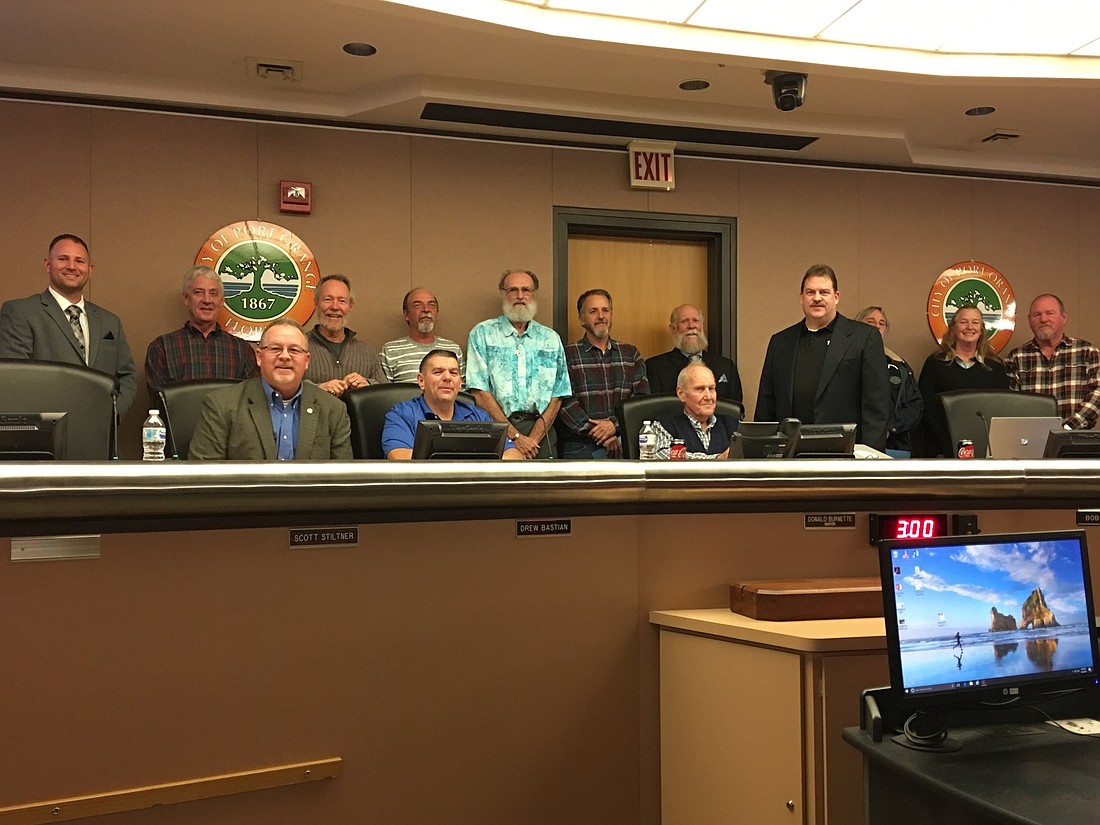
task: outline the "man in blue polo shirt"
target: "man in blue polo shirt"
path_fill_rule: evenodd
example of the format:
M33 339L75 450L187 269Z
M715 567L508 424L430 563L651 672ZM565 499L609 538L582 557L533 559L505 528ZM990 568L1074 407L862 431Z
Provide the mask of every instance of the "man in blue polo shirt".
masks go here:
M421 396L396 404L386 415L382 438L383 452L388 459L411 459L417 424L422 420L491 421L491 417L481 408L455 399L462 386L461 371L457 355L449 350L435 348L422 359L416 380L423 391ZM502 458L508 459L522 459L523 455L517 450L513 441L508 438Z

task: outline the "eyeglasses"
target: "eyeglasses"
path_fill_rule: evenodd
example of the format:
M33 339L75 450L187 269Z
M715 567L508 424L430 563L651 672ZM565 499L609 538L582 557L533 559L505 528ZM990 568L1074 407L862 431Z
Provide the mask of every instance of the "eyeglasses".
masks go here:
M506 294L512 296L521 294L525 295L529 295L533 294L535 290L530 287L510 287L503 290Z
M291 358L300 358L309 353L308 350L304 348L295 346L262 345L256 349L276 357L285 351Z

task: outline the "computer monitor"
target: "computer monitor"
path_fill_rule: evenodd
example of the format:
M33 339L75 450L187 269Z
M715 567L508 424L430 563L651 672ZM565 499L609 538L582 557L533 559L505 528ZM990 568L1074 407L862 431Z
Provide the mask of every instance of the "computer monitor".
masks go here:
M801 424L798 442L796 446L795 457L802 458L852 458L854 454L857 424L853 423L843 423L839 424Z
M1044 453L1044 458L1100 458L1100 431L1082 430L1057 430L1049 432Z
M800 423L797 419L789 418L779 422L739 422L737 430L732 434L728 455L729 459L784 459L793 457L799 438Z
M921 540L886 541L878 545L892 697L902 712L950 710L952 705L1006 702L1033 695L1097 685L1098 659L1093 622L1094 610L1085 532L1079 531L960 536Z
M503 422L423 420L419 422L416 430L412 455L412 459L465 460L499 459L503 453L507 436L508 424Z
M67 417L65 412L46 412L42 413L0 413L0 460L24 461L47 460L65 460L67 456Z

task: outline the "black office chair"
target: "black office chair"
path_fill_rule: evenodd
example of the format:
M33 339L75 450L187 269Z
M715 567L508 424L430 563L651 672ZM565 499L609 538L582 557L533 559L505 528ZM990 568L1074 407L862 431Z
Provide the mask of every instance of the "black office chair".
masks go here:
M0 395L0 412L66 412L67 441L66 460L108 460L117 457L117 433L115 399L117 394L115 377L97 370L67 363L18 359L0 359L0 385L6 389Z
M399 382L388 384L377 384L346 391L343 396L348 412L351 425L351 444L354 457L358 459L383 459L382 438L386 415L395 404L418 396L422 393L417 383L409 382ZM475 404L473 396L463 391L458 393L457 400L471 405Z
M644 421L656 419L683 411L683 402L673 393L634 396L623 401L618 407L616 415L619 421L623 458L630 459L638 459L638 436ZM717 399L716 414L729 416L738 421L743 420L744 410L742 403L726 399Z
M167 431L166 451L168 455L178 459L188 459L190 441L201 419L202 405L207 395L214 389L239 383L238 379L194 379L165 385L158 390L160 407Z
M942 409L950 445L957 445L961 439L973 441L975 457L984 458L988 453L988 428L990 419L997 417L1032 417L1059 416L1056 398L1050 395L1002 390L957 390L939 394L936 398ZM949 455L954 455L953 449Z

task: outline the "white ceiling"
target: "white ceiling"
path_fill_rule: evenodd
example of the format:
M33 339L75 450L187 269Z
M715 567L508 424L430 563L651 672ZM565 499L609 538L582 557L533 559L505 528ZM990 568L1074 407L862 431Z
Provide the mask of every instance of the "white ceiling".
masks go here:
M61 96L118 101L151 101L170 106L408 129L554 140L621 148L631 139L614 127L595 135L422 120L424 104L438 103L631 123L817 137L802 151L738 148L707 141L677 140L678 152L845 163L1100 182L1100 58L1065 58L1038 66L1035 79L1007 76L951 77L913 55L863 47L848 61L820 48L796 50L782 38L720 39L717 32L689 47L677 28L645 23L634 42L601 43L588 38L599 27L590 16L572 15L564 25L571 36L554 35L370 0L0 0L0 96ZM768 68L809 74L805 105L791 113L776 110L762 74ZM302 64L300 81L250 77L249 58ZM372 58L352 57L340 49L348 41L369 42L379 50ZM712 83L704 92L682 92L677 84L698 77ZM991 117L966 117L963 111L976 106L997 107ZM981 142L995 131L1020 135L1015 141ZM1011 76L1013 64L1001 62L982 72ZM563 14L512 2L522 12L546 16ZM995 65L956 60L953 70ZM450 0L466 9L486 5L478 0ZM887 65L908 71L873 69L867 65Z

